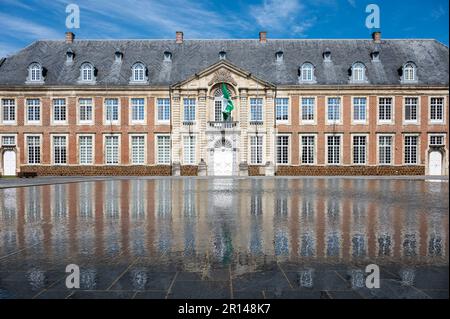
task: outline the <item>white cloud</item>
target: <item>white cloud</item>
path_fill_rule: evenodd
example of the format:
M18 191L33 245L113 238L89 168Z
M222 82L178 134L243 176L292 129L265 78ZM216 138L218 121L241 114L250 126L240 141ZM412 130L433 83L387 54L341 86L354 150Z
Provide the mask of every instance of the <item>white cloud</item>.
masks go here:
M19 39L56 39L61 37L61 33L49 27L45 26L17 17L0 13L0 26L1 34L5 36L13 37Z
M353 7L356 7L356 0L347 0L349 4Z

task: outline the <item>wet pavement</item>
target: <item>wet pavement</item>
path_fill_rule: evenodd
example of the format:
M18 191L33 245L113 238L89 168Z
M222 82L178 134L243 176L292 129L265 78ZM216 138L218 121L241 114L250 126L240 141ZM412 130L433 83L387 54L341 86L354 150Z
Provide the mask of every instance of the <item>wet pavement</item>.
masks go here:
M315 178L307 179L128 179L122 178L117 180L91 181L0 189L0 298L235 298L448 298L448 242L448 182L423 180ZM369 263L379 265L381 281L379 290L365 287L366 267ZM80 266L80 289L66 289L66 267L69 263Z

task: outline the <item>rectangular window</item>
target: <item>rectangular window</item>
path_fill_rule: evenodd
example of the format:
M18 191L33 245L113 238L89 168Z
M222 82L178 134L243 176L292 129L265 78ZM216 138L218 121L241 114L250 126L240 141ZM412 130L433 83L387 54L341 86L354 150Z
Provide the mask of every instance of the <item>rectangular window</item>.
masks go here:
M141 164L145 164L145 136L133 136L131 137L132 157L132 164L138 165Z
M15 136L2 136L2 145L5 146L15 146L16 144L15 140Z
M392 150L393 150L392 146L393 140L392 136L388 136L380 135L382 136L378 136L378 148L379 164L382 165L391 165L392 163Z
M250 143L251 151L250 149L251 157L251 164L262 164L263 162L263 136L250 136Z
M105 136L105 163L108 164L118 164L119 162L119 136Z
M340 98L328 98L328 122L339 122L341 117L340 114Z
M117 122L119 119L119 103L118 99L114 98L110 99L105 99L106 117L106 121L111 122Z
M367 99L365 98L354 98L353 101L353 120L356 122L365 122L366 120L366 115Z
M27 139L27 145L28 151L27 149L28 159L28 164L40 164L41 160L41 153L40 136L28 136Z
M192 136L184 136L183 140L184 154L184 163L190 165L195 164L196 160L196 148L195 141L196 143L195 136L190 135Z
M339 136L327 136L327 163L330 164L340 164L340 149L341 137Z
M93 140L92 136L79 136L79 160L80 164L84 164L84 165L93 163Z
M443 112L444 106L444 98L431 98L430 109L430 120L433 121L438 122L442 122L444 118L443 119L444 110Z
M279 121L283 121L287 122L289 118L289 99L287 98L277 98L275 99L276 113L276 120Z
M188 122L192 122L195 121L196 115L196 101L195 99L191 99L185 98L184 101L184 121Z
M145 99L141 98L132 98L131 101L132 117L132 121L141 122L145 121Z
M263 120L263 99L261 98L251 98L250 101L250 121L255 122L262 122Z
M353 163L356 164L366 164L366 157L367 141L366 136L353 136Z
M15 118L16 113L15 110L16 110L15 101L14 99L4 99L2 100L3 116L3 122L15 122L16 119Z
M29 122L39 122L40 120L40 100L38 99L31 99L27 100L27 118Z
M170 99L168 98L158 98L157 101L158 117L158 121L170 121Z
M84 99L79 99L79 120L81 123L86 122L91 122L93 118L93 106L92 99L88 98Z
M379 121L384 121L388 122L392 121L392 98L379 98L379 108L378 113Z
M223 103L224 105L223 100L215 100L214 103L214 120L218 122L223 121Z
M304 164L314 164L315 162L315 136L302 136L301 139L301 163Z
M66 100L64 99L54 99L53 102L53 118L54 122L65 122L66 120Z
M315 110L315 99L313 98L302 98L301 103L302 117L302 121L307 121L312 122L316 119L314 118Z
M418 98L405 98L405 121L417 121L417 112L418 102Z
M418 158L417 154L418 148L418 136L405 136L404 139L405 143L404 152L404 160L405 164L417 164L418 162Z
M443 146L444 144L444 136L442 135L430 135L430 146Z
M157 136L157 154L158 164L170 164L171 159L170 155L171 149L170 140L170 136Z
M289 162L289 136L277 136L277 164L288 164Z
M67 141L66 136L54 136L53 139L53 154L54 164L66 164L67 162Z

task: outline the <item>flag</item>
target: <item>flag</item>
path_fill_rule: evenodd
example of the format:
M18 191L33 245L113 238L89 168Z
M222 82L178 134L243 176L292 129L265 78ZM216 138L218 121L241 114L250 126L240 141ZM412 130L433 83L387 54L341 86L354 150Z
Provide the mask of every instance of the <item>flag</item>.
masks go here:
M229 91L228 91L226 86L225 83L222 83L222 92L224 99L225 104L226 102L226 107L224 111L223 112L223 116L225 122L228 118L229 118L234 107Z

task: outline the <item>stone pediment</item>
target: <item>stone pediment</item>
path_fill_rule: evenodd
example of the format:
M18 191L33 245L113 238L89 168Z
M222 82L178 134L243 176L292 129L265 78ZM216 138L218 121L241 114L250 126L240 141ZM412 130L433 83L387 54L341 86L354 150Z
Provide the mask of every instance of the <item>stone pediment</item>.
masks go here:
M230 72L226 69L223 68L218 70L214 73L212 80L207 84L210 86L214 85L215 84L222 83L224 82L232 84L236 87L237 83L233 78Z

